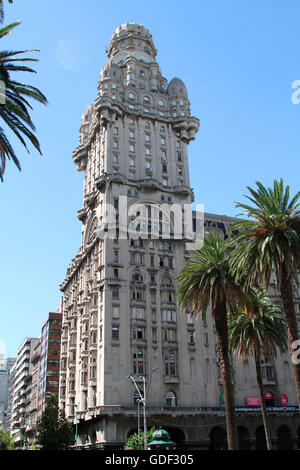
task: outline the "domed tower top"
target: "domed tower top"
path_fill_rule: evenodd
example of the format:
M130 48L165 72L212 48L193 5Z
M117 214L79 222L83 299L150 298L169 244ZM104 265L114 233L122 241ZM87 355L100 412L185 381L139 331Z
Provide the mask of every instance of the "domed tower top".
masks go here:
M157 52L152 39L152 35L148 32L150 31L142 25L134 23L126 23L119 26L113 33L107 53L108 57L115 62L122 60L129 56L133 56L146 62L154 62Z
M81 122L82 125L84 125L91 122L92 116L94 112L94 105L90 104L85 109L82 115Z
M169 96L178 97L188 98L187 90L185 85L182 80L176 77L169 82L167 89L167 93Z

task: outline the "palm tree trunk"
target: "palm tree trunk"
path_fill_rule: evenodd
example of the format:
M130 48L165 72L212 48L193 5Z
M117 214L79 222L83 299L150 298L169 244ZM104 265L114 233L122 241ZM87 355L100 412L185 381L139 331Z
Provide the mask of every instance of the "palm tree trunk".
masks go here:
M261 408L264 427L266 439L267 447L268 450L272 450L272 444L270 432L267 420L266 405L263 390L262 376L261 374L260 355L256 353L255 354L255 360L256 370L257 382L259 387L259 391L261 404Z
M227 431L228 450L238 450L239 446L238 441L238 436L235 415L234 392L232 382L232 377L229 359L228 336L226 302L220 302L214 310L213 315L215 319L215 323L218 342L218 346L220 358L220 367L222 378L224 394L225 408Z
M281 284L281 296L282 300L287 323L288 333L288 337L290 348L290 353L292 357L294 349L292 346L293 341L299 340L299 336L297 324L294 304L293 299L293 295L292 282L290 278L287 274L285 267L283 265L282 269ZM299 409L300 411L300 364L293 363L294 377L295 379L297 396Z

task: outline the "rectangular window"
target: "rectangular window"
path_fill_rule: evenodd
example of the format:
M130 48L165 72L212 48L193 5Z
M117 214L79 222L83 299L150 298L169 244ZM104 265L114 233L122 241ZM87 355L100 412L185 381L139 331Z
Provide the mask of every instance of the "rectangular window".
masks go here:
M163 310L162 313L162 317L163 321L173 323L177 322L176 321L176 311L174 310Z
M132 339L144 339L145 335L145 328L141 327L133 327L132 330Z
M189 334L189 344L194 345L195 343L195 332L193 331L191 331L187 334Z
M176 376L177 374L177 357L176 350L170 349L171 350L167 350L165 354L165 374L168 376Z
M119 306L113 306L112 313L112 318L117 319L119 318Z
M119 339L119 327L112 327L112 339L117 340Z
M151 312L152 322L156 322L157 318L156 313L156 309L151 309Z
M117 288L113 288L112 291L112 298L115 299L119 299L119 289Z
M156 292L155 290L151 290L150 293L151 300L151 304L155 304L156 302Z
M157 328L152 328L152 341L153 343L157 343Z
M138 374L141 375L145 373L145 353L143 349L137 349L133 351L133 356L132 354L133 360L133 374L136 375Z

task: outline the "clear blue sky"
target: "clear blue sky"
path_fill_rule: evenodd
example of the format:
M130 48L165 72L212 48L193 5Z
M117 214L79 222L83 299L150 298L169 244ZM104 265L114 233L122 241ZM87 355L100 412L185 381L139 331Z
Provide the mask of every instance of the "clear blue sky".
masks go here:
M63 281L67 267L80 246L81 227L75 213L82 207L82 174L77 172L72 161L72 152L77 145L81 114L86 106L95 100L100 70L107 59L105 51L115 28L126 22L138 22L149 28L158 52L157 58L166 79L177 76L184 81L188 89L192 114L200 118L201 126L197 138L189 147L190 175L197 202L204 203L206 212L238 215L233 202L242 200L248 186L259 180L268 185L281 176L295 194L299 187L300 106L292 103L292 81L300 79L299 34L300 2L287 0L211 0L131 2L120 1L108 2L96 0L15 0L13 5L5 5L6 23L20 19L22 23L10 37L1 40L1 49L40 49L36 75L23 78L40 88L50 101L48 106L34 105L33 118L43 153L42 157L31 147L30 155L14 141L22 166L21 173L8 161L4 184L0 184L1 224L1 253L0 340L6 344L5 356L14 356L24 337L40 335L41 323L49 311L56 311L60 298L59 284Z

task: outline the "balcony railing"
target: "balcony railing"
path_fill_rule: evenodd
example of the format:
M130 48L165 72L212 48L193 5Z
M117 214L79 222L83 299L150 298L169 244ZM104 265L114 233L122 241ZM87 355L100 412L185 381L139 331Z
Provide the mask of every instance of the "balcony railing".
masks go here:
M156 415L163 414L168 415L172 414L181 415L218 415L222 416L225 415L225 407L217 406L206 407L200 406L159 406L150 404L147 405L147 415ZM85 411L79 411L77 414L78 419L86 419L87 414L90 419L100 415L121 415L137 415L137 407L130 405L107 405L103 406L91 407ZM299 407L295 405L296 406L279 406L267 407L267 412L284 413L299 413ZM237 413L250 413L261 414L261 407L236 406L235 409Z

